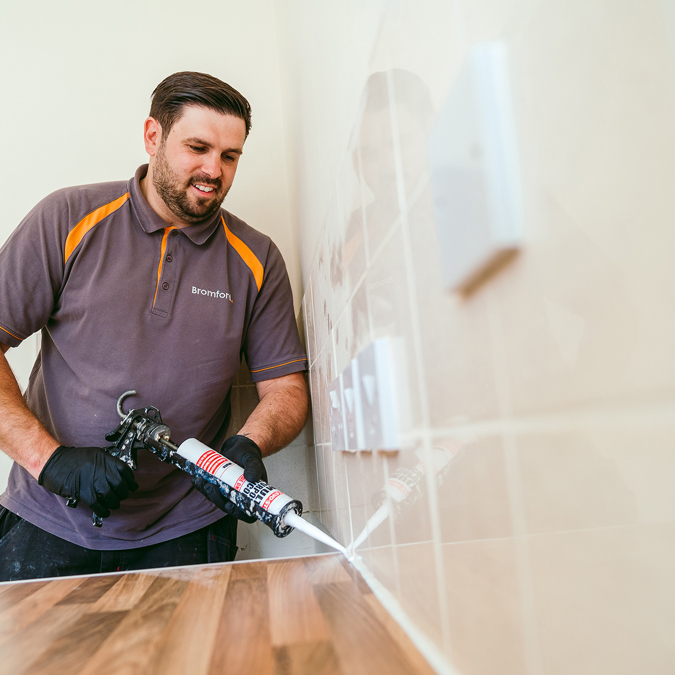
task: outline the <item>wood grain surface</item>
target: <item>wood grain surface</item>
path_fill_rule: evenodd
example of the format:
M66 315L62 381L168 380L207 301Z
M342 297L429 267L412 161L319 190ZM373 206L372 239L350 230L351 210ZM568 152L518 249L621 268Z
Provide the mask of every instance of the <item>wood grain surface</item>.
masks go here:
M121 675L149 674L308 675L432 674L431 668L369 590L358 573L338 554L300 558L210 565L0 584L0 675L38 674Z

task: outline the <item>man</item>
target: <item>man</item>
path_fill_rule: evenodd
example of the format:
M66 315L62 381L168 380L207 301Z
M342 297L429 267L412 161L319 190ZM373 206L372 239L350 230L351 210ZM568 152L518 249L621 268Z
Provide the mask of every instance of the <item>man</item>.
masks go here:
M283 259L272 241L220 207L232 184L250 127L250 105L235 89L207 74L184 72L169 76L156 88L143 136L150 163L139 168L132 180L67 188L47 197L31 211L0 252L0 448L14 459L7 490L0 498L0 579L17 579L232 560L236 549L236 517L246 517L207 483L192 484L190 476L140 450L136 472L103 451L105 433L119 425L115 402L123 391L136 388L138 395L126 401L131 407L158 406L175 443L194 436L243 466L248 480L267 479L261 457L283 448L298 434L306 419L305 359L295 325L290 287ZM228 395L244 353L261 401L241 430L223 444L230 416ZM42 347L23 399L3 353L39 329L42 333ZM92 527L91 510L105 519L101 528ZM78 508L67 508L65 496L79 498Z

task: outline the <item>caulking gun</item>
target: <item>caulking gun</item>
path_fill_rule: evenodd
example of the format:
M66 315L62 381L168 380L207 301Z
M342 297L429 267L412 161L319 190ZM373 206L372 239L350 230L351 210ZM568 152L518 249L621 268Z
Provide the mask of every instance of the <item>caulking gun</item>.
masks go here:
M294 529L283 519L291 512L301 517L303 508L301 503L262 481L251 483L244 478L243 469L212 449L193 438L187 440L179 446L171 441L169 427L162 422L160 411L154 407L146 407L123 412L122 402L127 397L136 393L135 389L122 393L117 402L117 412L123 420L116 429L105 436L106 440L114 445L105 448L107 453L122 460L134 471L137 467L137 453L139 449L145 449L156 455L160 460L174 465L193 476L198 476L218 486L222 493L249 516L255 517L270 527L277 537L284 537ZM93 513L92 523L100 528L103 520Z
M316 527L302 519L303 506L301 502L288 496L281 491L262 481L251 483L244 478L244 469L194 438L186 440L179 446L170 441L170 428L162 422L160 411L152 406L122 412L122 403L125 398L138 392L131 390L122 394L117 401L117 412L123 420L116 429L105 436L106 440L114 444L105 448L107 453L122 460L134 471L137 467L137 451L142 448L149 451L163 461L174 465L192 476L199 476L218 487L224 495L249 516L256 518L268 526L277 537L284 537L296 529L343 552L344 548ZM93 513L92 521L95 526L102 527L102 518ZM68 506L77 506L77 501L69 498Z

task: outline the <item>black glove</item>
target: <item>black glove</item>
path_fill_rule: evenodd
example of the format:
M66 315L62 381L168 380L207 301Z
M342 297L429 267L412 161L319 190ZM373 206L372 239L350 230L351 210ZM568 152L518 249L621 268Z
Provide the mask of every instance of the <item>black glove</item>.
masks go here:
M221 454L243 468L245 479L250 482L267 481L267 473L262 460L262 454L257 444L245 436L236 435L227 439L220 450ZM217 486L200 477L196 476L191 480L196 489L227 514L239 519L247 523L253 523L257 520L255 517L249 516L226 497Z
M82 448L59 446L47 461L40 474L38 483L54 493L63 497L77 499L88 505L97 516L106 517L110 515L110 510L119 508L121 500L127 498L130 492L138 489L132 469L119 459L108 455L102 448L96 447Z

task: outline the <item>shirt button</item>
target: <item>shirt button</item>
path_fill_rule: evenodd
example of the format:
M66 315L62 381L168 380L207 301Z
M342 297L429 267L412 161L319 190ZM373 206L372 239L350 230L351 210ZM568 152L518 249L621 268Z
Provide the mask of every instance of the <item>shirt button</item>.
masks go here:
M166 261L168 262L172 262L173 258L171 255L167 255L166 257Z
M168 290L170 286L169 283L165 282L162 285L163 290Z

